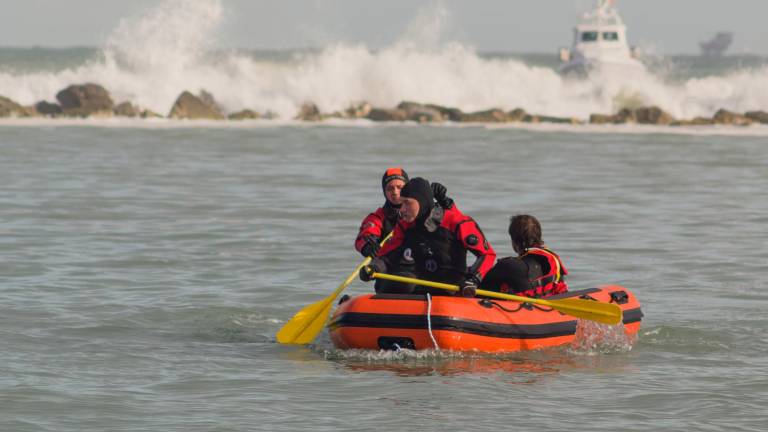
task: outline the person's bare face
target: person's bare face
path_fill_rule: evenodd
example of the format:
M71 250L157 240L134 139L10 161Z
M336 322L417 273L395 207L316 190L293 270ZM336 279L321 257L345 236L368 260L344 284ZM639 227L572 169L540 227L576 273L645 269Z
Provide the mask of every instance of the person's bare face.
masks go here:
M401 199L400 195L401 189L405 186L405 182L399 179L395 179L388 182L385 187L384 191L386 199L393 205L401 205Z
M401 198L402 204L400 210L400 214L402 219L409 223L414 221L418 215L420 208L419 202L414 198Z

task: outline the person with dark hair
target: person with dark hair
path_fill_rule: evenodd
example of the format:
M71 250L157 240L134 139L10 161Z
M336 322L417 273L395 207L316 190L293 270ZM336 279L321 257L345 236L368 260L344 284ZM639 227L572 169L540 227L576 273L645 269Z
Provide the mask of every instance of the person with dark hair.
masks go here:
M441 204L435 205L434 187L425 179L417 177L409 181L401 191L401 218L395 227L393 237L381 249L369 265L361 269L360 276L363 281L371 280L373 272L398 274L406 276L410 273L417 278L433 281L459 285L461 296L473 297L479 284L494 262L496 255L477 224L472 218L463 214L445 195L444 187L439 191ZM441 290L433 290L395 282L382 281L376 292L405 293L430 292L436 294L447 294ZM468 251L478 257L471 267L467 267L466 257Z
M528 215L518 215L511 218L508 230L514 251L519 255L515 257L508 257L500 259L483 280L481 288L486 290L539 298L567 292L568 287L564 277L568 272L559 256L545 246L542 237L541 225L535 217Z

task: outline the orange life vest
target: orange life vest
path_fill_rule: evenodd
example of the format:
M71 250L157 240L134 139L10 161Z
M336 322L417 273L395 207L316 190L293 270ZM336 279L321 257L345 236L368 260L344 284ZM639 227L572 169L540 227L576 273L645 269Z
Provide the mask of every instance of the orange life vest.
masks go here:
M519 295L531 297L544 297L567 292L568 288L563 276L569 274L558 255L548 249L533 247L527 249L525 253L519 258L523 258L527 255L538 255L546 258L549 265L549 273L530 281L531 288L525 291L519 293Z

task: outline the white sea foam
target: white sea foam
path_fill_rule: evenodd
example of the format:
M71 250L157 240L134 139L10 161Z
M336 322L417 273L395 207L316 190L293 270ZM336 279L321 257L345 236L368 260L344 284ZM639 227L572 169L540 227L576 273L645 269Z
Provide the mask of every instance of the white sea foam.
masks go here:
M375 106L390 107L404 100L432 103L473 111L495 107L507 110L520 107L537 114L586 118L592 113L612 113L625 105L657 105L679 118L710 116L720 107L739 112L768 108L768 68L746 69L723 75L672 82L649 72L642 72L637 76L597 74L587 79L565 79L550 68L531 66L519 60L481 57L472 47L456 42L443 42L440 35L451 14L439 7L418 13L412 24L399 40L384 49L374 50L362 44L339 43L286 60L272 60L239 53L212 53L211 49L223 20L224 9L222 0L166 0L142 15L121 21L98 57L76 68L52 72L0 73L0 94L27 105L43 100L53 101L57 91L73 83L97 82L109 90L117 103L127 100L160 113L167 113L177 96L184 90L211 92L228 112L248 108L260 111L274 111L284 118L291 118L305 101L315 102L324 113L340 110L360 101L368 101Z
M583 320L579 319L576 334L574 340L571 344L569 351L576 354L587 355L595 355L616 352L627 352L631 350L636 340L636 336L628 336L625 332L624 324L612 325L601 324L593 321Z

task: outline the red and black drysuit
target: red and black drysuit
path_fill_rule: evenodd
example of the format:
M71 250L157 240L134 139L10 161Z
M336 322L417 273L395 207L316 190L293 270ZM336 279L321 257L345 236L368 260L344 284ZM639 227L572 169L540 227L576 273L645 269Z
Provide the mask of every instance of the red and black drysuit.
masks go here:
M460 285L469 280L478 286L493 264L497 255L472 217L464 215L454 204L445 209L434 205L433 196L428 182L418 178L411 180L402 191L401 196L406 197L413 194L420 204L420 212L415 221L408 223L401 219L395 227L393 236L381 249L371 265L376 272L398 274L431 281ZM425 292L444 295L449 291L419 288L395 283L380 287L378 292ZM468 251L474 254L477 258L473 265L467 268L466 260ZM426 187L415 185L420 181L426 182ZM415 187L421 193L413 193Z
M355 243L355 249L366 257L364 250L365 246L371 242L378 243L390 233L394 228L398 221L399 215L398 213L399 207L393 206L388 200L384 205L368 215L361 224Z
M499 260L482 281L481 289L530 297L540 298L567 292L568 287L564 277L568 272L559 256L545 247L533 247L527 249L525 253L517 257L507 257Z
M394 205L387 198L384 205L368 215L363 221L361 225L355 241L355 249L364 256L374 256L379 249L380 243L394 228L398 221L400 204ZM401 167L393 167L386 170L381 179L381 186L386 199L386 188L389 183L394 180L400 180L406 184L409 180L408 174Z

